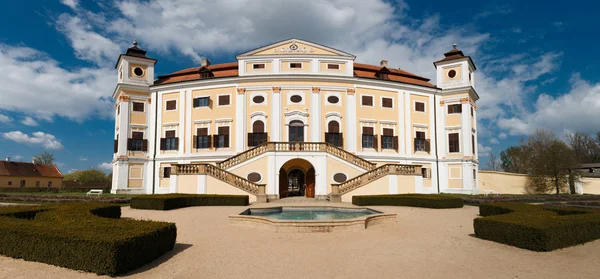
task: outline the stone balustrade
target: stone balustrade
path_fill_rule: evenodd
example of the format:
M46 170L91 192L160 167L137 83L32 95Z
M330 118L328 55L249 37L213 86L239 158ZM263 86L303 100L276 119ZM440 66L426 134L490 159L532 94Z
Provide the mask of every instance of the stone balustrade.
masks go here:
M363 186L371 182L387 175L421 175L420 170L422 165L413 165L391 164L386 164L360 175L350 179L342 183L332 185L332 195L340 196L351 191Z
M259 189L262 185L263 188L262 190L264 193L264 184L257 184L250 181L220 168L216 166L208 164L176 164L173 170L172 174L177 175L208 175L238 188L252 194L257 195L260 193Z

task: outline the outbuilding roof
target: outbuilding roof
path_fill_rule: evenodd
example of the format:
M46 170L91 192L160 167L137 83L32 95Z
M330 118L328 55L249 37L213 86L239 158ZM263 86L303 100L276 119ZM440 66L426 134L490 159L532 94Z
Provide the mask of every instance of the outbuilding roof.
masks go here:
M22 162L4 161L0 161L0 176L11 176L34 177L46 177L63 178L62 174L55 165L36 164L32 163Z

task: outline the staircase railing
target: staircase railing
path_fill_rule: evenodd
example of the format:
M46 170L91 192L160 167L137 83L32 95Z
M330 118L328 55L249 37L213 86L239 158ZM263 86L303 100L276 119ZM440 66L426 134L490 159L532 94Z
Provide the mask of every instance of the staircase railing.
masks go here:
M413 165L391 164L386 164L372 170L350 179L342 183L337 184L333 185L338 187L337 194L342 195L349 192L368 184L387 175L393 174L394 175L420 175L421 165Z
M251 149L250 149L218 163L217 166L222 169L226 169L246 161L267 152L324 152L328 153L366 170L374 170L377 165L358 156L326 142L268 142Z
M172 174L181 175L188 175L203 174L211 176L247 192L255 195L259 194L259 187L265 185L254 183L244 178L222 169L213 165L207 164L176 164L174 170L176 171Z

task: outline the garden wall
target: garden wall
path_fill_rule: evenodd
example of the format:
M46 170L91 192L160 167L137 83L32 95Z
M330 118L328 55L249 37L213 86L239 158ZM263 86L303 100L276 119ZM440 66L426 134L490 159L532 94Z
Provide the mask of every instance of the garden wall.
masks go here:
M524 188L526 181L527 175L503 172L487 171L479 170L479 188L481 194L485 190L493 190L501 194L524 194ZM600 178L583 177L582 179L583 193L586 194L600 194Z

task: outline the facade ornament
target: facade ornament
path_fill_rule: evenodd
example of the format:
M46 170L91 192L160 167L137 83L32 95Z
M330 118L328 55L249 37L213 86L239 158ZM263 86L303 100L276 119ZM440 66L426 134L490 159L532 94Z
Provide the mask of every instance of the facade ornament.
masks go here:
M462 98L460 99L461 103L470 103L470 98Z
M355 88L348 88L347 90L347 94L350 95L354 95L355 93Z
M320 93L320 87L312 87L312 92L315 93Z
M440 102L440 106L444 106L445 102L443 100L441 101Z
M245 88L237 88L237 93L240 94L244 94L246 90Z
M127 102L130 100L130 97L125 95L121 95L119 98L120 101Z
M148 104L151 104L152 103L152 99L150 98L148 98Z
M281 87L278 87L274 86L273 88L272 86L272 91L275 93L280 93L281 91Z

